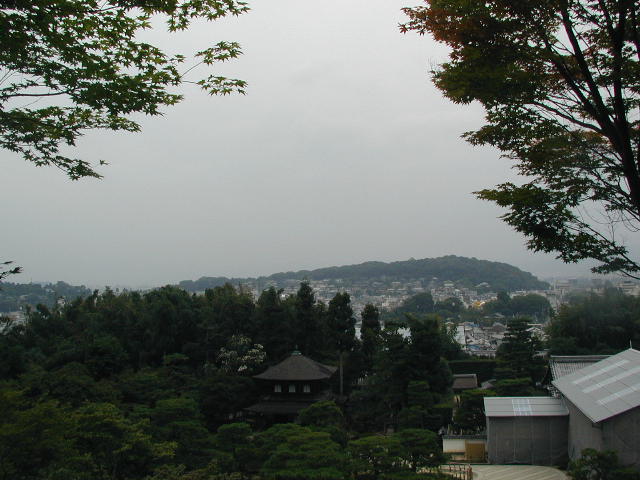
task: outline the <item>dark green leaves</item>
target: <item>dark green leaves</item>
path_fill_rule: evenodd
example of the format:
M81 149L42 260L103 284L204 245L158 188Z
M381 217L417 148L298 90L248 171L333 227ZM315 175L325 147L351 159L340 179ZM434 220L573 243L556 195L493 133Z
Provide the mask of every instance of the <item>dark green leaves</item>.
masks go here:
M136 37L140 30L150 28L150 16L165 16L169 30L184 30L196 19L214 20L227 15L237 15L249 9L244 2L233 0L115 0L107 3L96 0L36 0L28 2L17 1L0 3L0 147L13 151L39 166L52 165L58 167L74 180L88 176L99 177L90 161L66 156L61 147L75 145L77 140L87 130L98 129L138 131L139 125L127 117L134 113L157 115L162 113L162 108L177 103L182 97L168 89L186 82L195 83L212 94L244 93L246 85L243 81L210 74L203 79L191 79L193 69L201 64L208 65L235 58L242 52L236 42L223 42L195 54L200 62L185 69L186 56L178 54L171 57L154 45L138 41Z
M486 124L477 131L464 135L473 145L492 145L514 162L515 169L527 179L524 185L507 184L477 192L479 198L492 201L509 210L502 218L529 239L527 246L536 251L554 252L566 263L595 258L599 263L594 272L621 272L634 277L640 273L638 262L624 246L621 232L633 234L640 225L640 129L636 112L639 104L640 36L636 23L640 12L637 2L525 1L492 0L483 3L464 0L425 0L427 6L405 9L410 21L401 28L430 34L451 48L450 59L434 71L434 82L448 98L459 103L480 102L486 109Z

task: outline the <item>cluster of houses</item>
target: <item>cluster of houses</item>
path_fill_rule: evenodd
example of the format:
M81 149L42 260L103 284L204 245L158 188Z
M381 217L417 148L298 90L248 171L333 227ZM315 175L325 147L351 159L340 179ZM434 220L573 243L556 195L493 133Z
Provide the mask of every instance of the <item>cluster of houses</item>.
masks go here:
M495 357L497 350L503 340L507 327L504 323L496 321L490 326L484 326L470 322L466 322L456 325L451 322L447 322L447 328L455 328L455 340L461 347L464 352L477 357L482 357L491 358ZM532 335L543 341L546 335L544 331L545 325L540 323L530 323L528 329Z

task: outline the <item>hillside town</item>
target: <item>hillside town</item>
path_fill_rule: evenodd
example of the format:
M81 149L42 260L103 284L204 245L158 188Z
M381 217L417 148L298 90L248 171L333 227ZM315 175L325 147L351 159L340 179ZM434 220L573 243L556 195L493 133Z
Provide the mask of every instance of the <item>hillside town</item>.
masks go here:
M346 292L350 295L353 309L358 314L366 304L373 304L384 310L394 310L410 297L419 293L430 292L435 303L451 298L458 298L466 308L479 307L488 301L495 300L498 292L493 290L489 283L483 282L469 288L453 281L434 278L429 279L423 278L386 282L381 279L351 281L342 279L306 280L314 291L317 299L327 304L337 292ZM640 282L631 279L614 277L609 279L602 278L565 278L551 279L547 290L521 290L512 292L510 296L519 296L534 294L546 297L554 311L566 301L569 295L578 292L589 292L600 293L608 286L618 288L628 295L640 296ZM300 284L300 279L288 279L277 281L249 281L238 286L251 292L257 299L263 290L272 286L282 290L282 296L295 294Z

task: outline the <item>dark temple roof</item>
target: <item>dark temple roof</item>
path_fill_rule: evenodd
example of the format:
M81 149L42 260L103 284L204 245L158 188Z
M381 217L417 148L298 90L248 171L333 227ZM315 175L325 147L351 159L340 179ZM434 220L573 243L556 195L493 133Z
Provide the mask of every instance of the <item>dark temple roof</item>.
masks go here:
M453 374L453 381L452 390L459 390L474 389L478 388L478 382L476 374Z
M269 368L264 372L253 377L262 380L285 381L298 381L325 380L330 378L336 371L337 367L325 365L315 361L303 355L298 352L294 352L293 354L278 364Z

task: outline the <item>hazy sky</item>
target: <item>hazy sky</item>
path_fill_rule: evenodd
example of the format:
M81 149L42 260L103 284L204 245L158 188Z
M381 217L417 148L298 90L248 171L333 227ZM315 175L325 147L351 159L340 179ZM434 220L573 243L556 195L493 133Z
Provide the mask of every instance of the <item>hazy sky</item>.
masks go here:
M526 251L523 238L498 220L500 209L474 198L473 191L513 178L509 162L490 149L469 146L459 135L482 124L480 107L452 105L429 81L429 69L446 58L446 50L427 37L398 33L406 0L269 0L251 4L252 12L236 18L196 26L187 33L170 36L159 30L145 36L175 51L195 50L220 40L239 41L245 55L215 70L250 82L246 96L211 97L195 88L185 90L186 100L177 107L167 108L163 117L141 118L144 130L139 134L90 133L80 143L76 154L88 160L106 159L110 165L100 169L105 179L71 182L58 169L37 168L7 152L0 152L3 176L2 186L0 259L14 259L25 271L9 281L64 281L94 285L157 285L204 276L250 276L375 260L392 261L452 254L508 262L542 276L588 274L586 266L566 266L550 257Z

